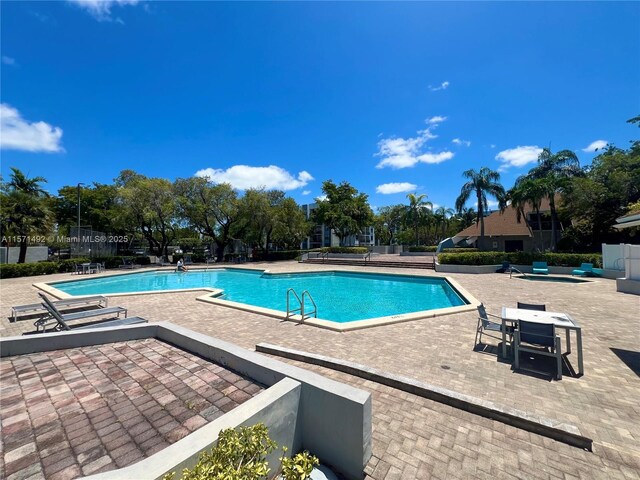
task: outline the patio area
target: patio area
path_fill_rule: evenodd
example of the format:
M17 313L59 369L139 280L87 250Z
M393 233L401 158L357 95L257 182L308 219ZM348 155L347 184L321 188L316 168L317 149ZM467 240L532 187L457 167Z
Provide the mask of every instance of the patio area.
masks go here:
M4 472L2 478L29 478L70 479L128 466L161 450L261 392L262 387L220 366L154 339L148 339L9 357L0 362L3 455L1 461Z
M168 321L252 349L260 341L345 359L529 412L571 423L595 441L593 454L413 395L318 367L302 366L373 392L373 457L366 471L370 478L468 478L640 478L640 351L639 297L615 292L615 280L600 279L586 284L552 284L541 282L527 282L501 274L447 274L487 306L487 311L499 315L502 306L515 306L516 302L545 303L550 311L568 312L582 327L585 375L581 377L564 376L559 382L525 372L513 372L511 363L500 360L492 350L486 354L473 350L477 316L471 313L415 321L343 333L335 332L196 301L199 292L160 294L111 298L110 305L123 305L130 313L154 321ZM9 323L10 306L39 301L31 283L73 278L68 274L3 280L0 335L7 336L33 330L32 321ZM291 261L262 265L272 271L350 270L371 272L372 268L302 265ZM384 269L390 273L444 276L428 270ZM13 451L3 445L4 460ZM568 359L576 369L575 352ZM3 444L7 434L3 417Z

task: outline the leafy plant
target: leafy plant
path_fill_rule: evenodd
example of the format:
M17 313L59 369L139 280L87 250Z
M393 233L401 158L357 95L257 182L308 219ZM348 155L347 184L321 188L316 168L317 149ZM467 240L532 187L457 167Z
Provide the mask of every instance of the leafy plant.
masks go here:
M317 457L312 455L307 451L301 452L290 458L285 456L287 449L283 446L283 456L279 458L282 463L282 476L284 480L305 480L310 476L312 471L315 466L319 465L319 461Z
M266 479L270 471L266 457L277 448L276 442L269 438L267 428L262 422L250 427L241 427L237 430L232 428L221 431L217 443L210 451L201 453L198 463L191 469L184 469L180 480L261 480ZM319 464L317 457L310 455L307 451L297 454L290 459L285 456L287 450L285 446L281 459L282 465L282 473L284 480L304 480L309 477L314 467ZM162 480L174 480L175 472L165 474Z

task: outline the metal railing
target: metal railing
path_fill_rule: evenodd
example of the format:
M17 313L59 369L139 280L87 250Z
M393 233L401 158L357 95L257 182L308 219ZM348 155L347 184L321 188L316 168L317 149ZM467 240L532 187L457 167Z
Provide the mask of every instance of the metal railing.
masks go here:
M524 277L526 278L526 274L521 271L518 269L512 266L508 268L510 268L510 277L511 279L514 271L515 271L520 274Z
M302 321L312 316L317 318L317 306L313 298L308 290L303 291L301 296L298 295L294 288L289 288L286 293L286 319L288 320L298 313L299 313ZM313 309L307 313L305 311L305 297L309 300L313 306ZM292 293L298 303L298 308L291 308L291 295Z
M302 303L301 308L302 306L302 311L301 315L302 319L309 318L312 314L316 319L317 317L317 306L309 291L307 290L306 290L302 292ZM305 311L305 296L309 299L313 306L313 311L309 312L308 316Z

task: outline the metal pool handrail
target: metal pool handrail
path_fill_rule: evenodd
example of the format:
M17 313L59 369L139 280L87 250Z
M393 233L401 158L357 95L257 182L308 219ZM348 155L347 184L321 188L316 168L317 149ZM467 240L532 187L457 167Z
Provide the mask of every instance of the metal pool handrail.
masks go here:
M510 268L510 278L512 278L512 275L514 270L519 273L524 277L526 278L526 274L521 271L518 269L512 266Z

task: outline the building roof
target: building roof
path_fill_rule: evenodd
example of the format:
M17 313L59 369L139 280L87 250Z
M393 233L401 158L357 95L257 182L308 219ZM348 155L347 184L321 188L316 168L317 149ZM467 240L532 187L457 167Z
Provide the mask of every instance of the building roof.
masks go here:
M526 220L526 215L534 210L527 204L524 209L525 216L518 223L517 218L517 210L509 205L503 212L495 211L484 218L485 232L485 237L510 236L518 236L533 237L532 232ZM460 240L470 237L480 237L480 223L475 223L455 235L454 239L458 236ZM540 211L543 212L550 210L548 199L544 199L541 204ZM560 201L557 197L556 204Z

